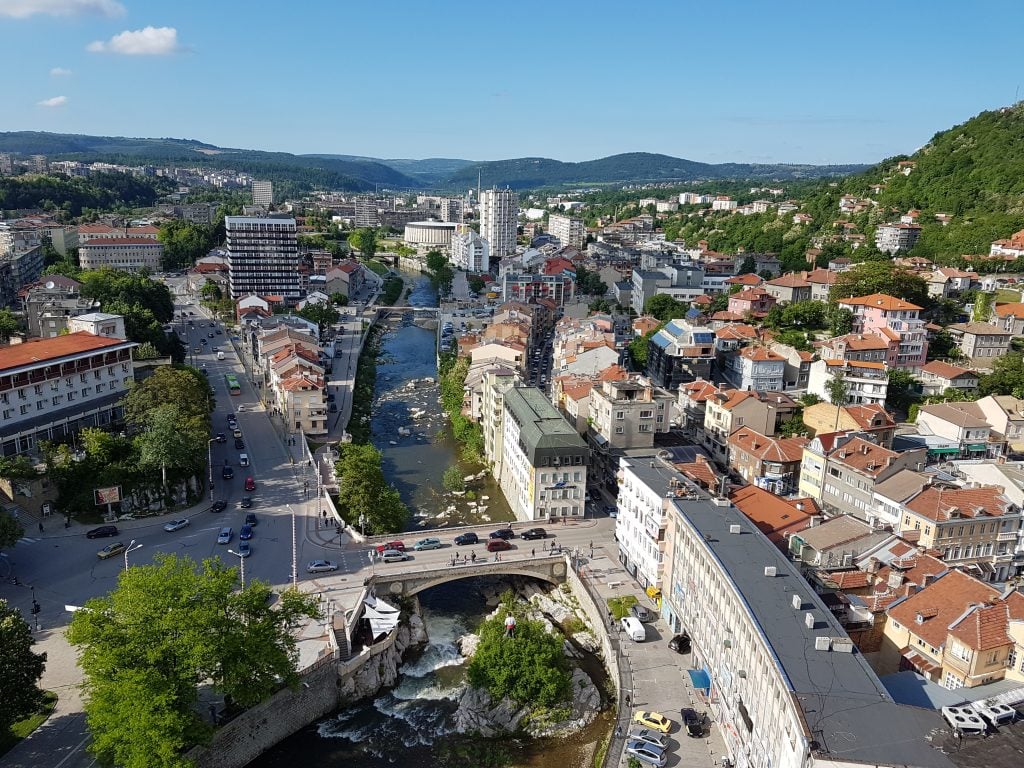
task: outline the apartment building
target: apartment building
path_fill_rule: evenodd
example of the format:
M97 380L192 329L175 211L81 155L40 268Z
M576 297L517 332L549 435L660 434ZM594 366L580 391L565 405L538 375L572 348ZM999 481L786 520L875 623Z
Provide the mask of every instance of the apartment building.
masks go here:
M595 441L608 448L620 450L652 447L656 434L667 434L671 429L671 406L675 396L665 390L651 385L649 381L639 377L627 380L604 380L590 392L589 412L592 432L600 438Z
M719 390L716 384L701 379L682 385L678 388L677 409L681 415L681 427L685 435L691 439L697 439L704 429L707 400L716 394Z
M916 422L920 434L938 439L928 441L929 449L933 455L951 458L983 458L999 456L1002 452L1002 441L992 439L992 429L981 408L974 402L953 402L927 405L919 409Z
M973 687L1006 679L1021 681L1024 670L1024 645L1020 631L1024 616L1024 596L1017 592L1005 594L961 571L949 570L928 582L924 588L894 603L888 608L882 648L876 666L881 674L911 668L931 681L951 690Z
M976 405L989 425L1002 439L1006 444L1004 453L1024 454L1024 400L1010 395L989 395L976 401Z
M517 519L527 521L553 521L570 518L583 518L589 451L578 433L545 398L542 392L536 388L512 387L504 392L503 403L502 466L499 480L503 492Z
M451 239L450 252L450 261L458 268L468 272L488 272L490 268L490 247L487 241L470 228L460 224Z
M810 442L805 437L779 438L768 436L748 427L741 427L732 432L727 439L728 449L728 465L746 481L757 487L782 496L794 493L798 487L804 447Z
M1006 355L1010 350L1013 333L993 324L977 322L950 324L945 328L956 342L959 350L974 366L991 367L995 359Z
M129 226L117 227L101 223L80 224L77 229L79 246L99 240L120 239L144 239L157 242L160 228L152 225Z
M796 389L806 389L810 371L810 366L814 359L814 354L779 342L773 342L768 346L771 350L782 357L784 361L783 382L781 389L785 390Z
M834 337L823 342L818 347L818 352L822 359L861 362L876 362L887 363L890 357L890 347L894 355L899 342L874 333L859 333Z
M886 448L891 448L896 429L896 423L883 406L878 404L835 406L825 402L821 402L804 408L802 415L803 423L815 434L825 434L843 431L856 431L868 435L870 440Z
M76 331L65 335L31 341L0 348L0 437L4 457L36 450L40 441L61 439L74 434L85 427L113 425L120 421L123 414L122 401L133 378L132 349L138 345L123 338L95 335L86 331Z
M274 200L273 195L273 185L271 181L253 180L252 185L252 201L253 205L270 209L273 205Z
M559 240L562 245L577 248L583 248L585 237L585 228L583 219L559 214L550 214L548 221L548 231Z
M866 552L893 537L888 531L875 529L853 516L841 515L817 525L812 525L790 536L788 551L809 577L814 572L832 572L850 568Z
M482 402L479 422L481 426L484 442L484 454L487 458L493 476L500 481L503 472L504 456L503 438L504 434L504 396L507 391L522 384L521 379L516 371L506 366L492 364L485 371L482 378Z
M562 307L574 297L575 281L570 277L562 275L524 274L510 272L502 275L502 297L508 301L516 301L528 303L544 299L548 299L554 302L556 306Z
M786 362L785 358L766 347L758 346L750 346L721 356L722 375L731 385L739 389L750 389L762 392L769 391L782 391L784 383Z
M833 396L828 386L838 378L842 380L845 388L845 404L884 404L887 396L888 378L885 363L835 360L823 360L812 362L809 370L807 392L830 402Z
M296 222L294 218L227 216L225 220L231 298L236 300L248 294L281 296L286 303L295 303L301 296Z
M791 273L768 281L764 285L764 289L780 304L796 303L811 300L812 286L803 273Z
M927 735L943 725L937 712L897 705L860 653L852 653L852 643L828 606L805 582L791 561L737 509L702 500L672 500L668 515L664 614L672 632L687 631L693 647L688 673L698 694L697 708L706 708L724 736L728 763L746 768L806 768L857 764L878 766L911 765L921 768L951 768L951 761L928 744Z
M120 271L135 272L146 270L152 273L162 270L163 244L147 238L95 238L79 246L79 263L83 270L110 268Z
M515 252L519 210L517 193L509 189L501 190L493 189L481 191L479 204L480 214L480 235L488 242L491 256L498 259ZM505 297L509 297L506 292Z
M729 296L728 311L743 317L763 318L776 303L777 299L765 289L761 287L750 287Z
M79 282L62 276L55 275L22 289L19 293L21 298L23 315L25 319L29 337L50 338L61 335L67 330L69 318L88 313L99 308L99 302L81 296Z
M764 435L774 435L778 421L778 411L770 397L756 391L729 389L721 389L711 394L704 400L704 417L703 430L699 436L703 447L708 450L713 459L724 466L728 464L729 447L728 438L733 432L742 427L748 427Z
M925 397L942 394L949 389L955 389L967 394L976 392L979 382L978 372L955 365L941 361L930 361L922 367L917 377L921 387L921 394Z
M278 411L287 423L289 429L300 431L309 436L321 436L327 434L328 407L326 399L325 383L323 377L304 373L297 373L280 380L273 390Z
M914 372L926 363L928 345L924 321L919 318L920 307L909 302L884 294L873 294L865 296L840 299L837 306L850 310L854 317L854 333L863 334L872 332L897 341L895 355L891 354L887 362L889 366Z
M875 444L858 432L818 435L804 448L799 485L799 493L816 499L826 511L835 514L851 515L864 521L872 521L877 517L874 503L874 487L903 469L920 469L925 467L927 452L923 447L898 453Z
M875 244L877 249L894 255L898 252L908 252L914 247L920 235L921 227L916 224L900 222L879 225L875 233Z
M654 384L672 391L676 390L680 384L701 379L710 379L714 352L715 339L713 331L708 327L692 325L687 320L677 319L671 321L649 338L646 374Z
M666 552L666 528L672 500L696 494L696 487L670 463L658 457L655 452L636 452L619 458L617 474L618 489L615 534L619 549L619 560L643 588L651 587L663 589Z
M782 551L788 551L788 538L810 526L813 518L820 511L813 499L785 499L776 494L753 485L748 485L735 490L729 494L729 501L741 512L756 525L765 536Z

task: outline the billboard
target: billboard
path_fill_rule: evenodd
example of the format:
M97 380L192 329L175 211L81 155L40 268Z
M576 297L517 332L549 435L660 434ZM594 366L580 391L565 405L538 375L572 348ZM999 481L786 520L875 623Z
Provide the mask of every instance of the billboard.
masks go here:
M121 490L120 486L114 486L105 488L98 488L94 490L95 503L99 506L121 502Z

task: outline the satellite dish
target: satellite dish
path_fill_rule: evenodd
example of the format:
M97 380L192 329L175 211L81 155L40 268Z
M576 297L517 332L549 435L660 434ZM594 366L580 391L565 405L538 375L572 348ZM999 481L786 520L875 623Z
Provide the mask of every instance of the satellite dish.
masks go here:
M55 288L55 283L52 281L46 281L48 282L44 285L46 289L51 290Z

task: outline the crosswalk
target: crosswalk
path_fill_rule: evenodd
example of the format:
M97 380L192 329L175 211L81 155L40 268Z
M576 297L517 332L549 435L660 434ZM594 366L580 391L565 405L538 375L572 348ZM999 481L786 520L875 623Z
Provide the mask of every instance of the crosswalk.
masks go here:
M17 543L21 544L22 543L27 545L31 545L41 540L37 538L25 537L21 537L23 538L18 539Z

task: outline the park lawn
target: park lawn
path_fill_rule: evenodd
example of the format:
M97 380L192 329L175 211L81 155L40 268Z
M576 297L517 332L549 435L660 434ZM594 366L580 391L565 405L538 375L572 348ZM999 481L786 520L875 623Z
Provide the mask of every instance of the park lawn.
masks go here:
M47 690L44 694L44 703L42 709L36 714L24 720L15 723L7 733L0 734L0 756L4 755L18 743L29 735L44 722L51 714L57 701L57 694Z
M995 297L994 301L998 303L1016 303L1021 301L1021 294L1019 290L1005 289L998 289L995 293Z
M389 268L381 262L375 259L371 259L364 262L365 265L372 271L381 276L388 274Z
M626 595L621 597L608 598L607 601L608 606L616 621L629 616L631 607L639 602L634 595Z

